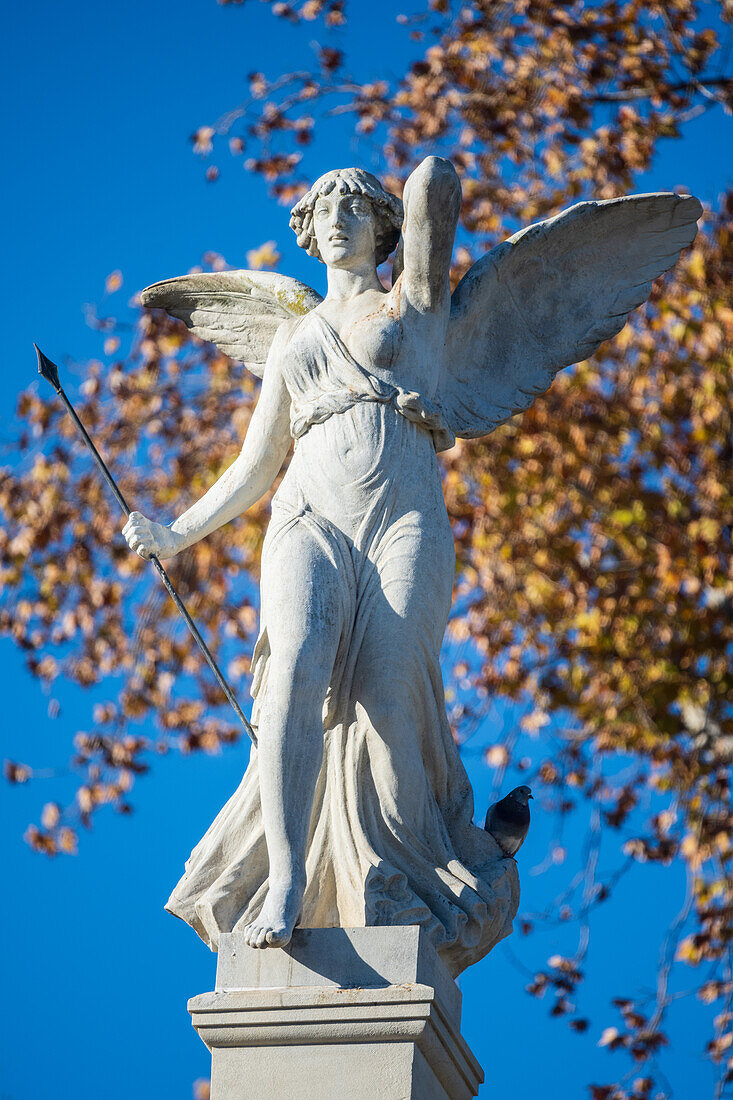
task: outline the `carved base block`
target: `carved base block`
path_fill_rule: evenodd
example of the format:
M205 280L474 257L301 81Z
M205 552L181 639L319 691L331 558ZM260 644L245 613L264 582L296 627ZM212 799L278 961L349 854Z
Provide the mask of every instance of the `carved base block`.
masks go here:
M216 991L192 998L188 1005L195 1029L212 1052L212 1100L347 1100L471 1100L483 1079L481 1068L460 1034L460 992L425 935L417 928L298 929L287 949L250 949L239 934L224 935L220 946Z

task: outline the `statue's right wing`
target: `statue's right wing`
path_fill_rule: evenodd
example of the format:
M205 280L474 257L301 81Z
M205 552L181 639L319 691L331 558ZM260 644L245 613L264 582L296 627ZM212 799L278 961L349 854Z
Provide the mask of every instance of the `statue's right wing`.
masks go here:
M262 377L268 353L276 332L284 321L302 316L315 307L323 298L299 280L271 272L238 270L231 271L185 275L153 284L141 292L141 303L148 308L160 308L184 322L195 336L215 344L220 351L241 362L257 377Z

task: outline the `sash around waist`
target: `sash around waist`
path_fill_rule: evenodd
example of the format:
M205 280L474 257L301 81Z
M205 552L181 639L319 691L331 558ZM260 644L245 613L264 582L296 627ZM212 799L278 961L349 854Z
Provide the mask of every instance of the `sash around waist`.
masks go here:
M455 435L448 426L439 407L415 392L410 392L383 382L378 390L367 393L342 388L318 394L311 399L301 403L294 400L291 405L290 426L291 434L295 440L303 436L313 424L322 423L333 415L345 412L359 402L368 401L392 405L397 413L431 434L437 452L451 448L455 442Z

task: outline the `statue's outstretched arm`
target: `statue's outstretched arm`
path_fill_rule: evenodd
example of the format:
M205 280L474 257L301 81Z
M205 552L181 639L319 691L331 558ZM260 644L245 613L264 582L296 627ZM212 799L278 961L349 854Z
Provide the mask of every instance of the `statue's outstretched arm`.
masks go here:
M122 531L130 547L145 559L156 553L160 558L169 558L197 542L245 511L264 495L276 477L287 454L291 441L289 426L290 398L284 383L279 361L286 334L280 329L275 338L268 359L260 396L252 416L240 454L234 462L205 494L168 528L134 511Z
M461 205L461 187L457 173L449 161L439 157L431 156L422 161L407 180L404 193L403 256L404 260L403 287L410 303L419 311L436 310L447 304L450 298L449 272L455 233Z

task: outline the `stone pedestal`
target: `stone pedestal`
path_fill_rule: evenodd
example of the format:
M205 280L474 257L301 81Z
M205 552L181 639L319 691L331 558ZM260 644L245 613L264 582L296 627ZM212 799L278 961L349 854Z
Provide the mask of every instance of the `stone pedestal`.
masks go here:
M424 933L415 926L385 928L297 929L287 949L252 949L238 933L221 936L215 991L193 997L188 1004L194 1027L212 1053L212 1100L400 1100L471 1100L484 1078L481 1068L460 1033L461 993Z

